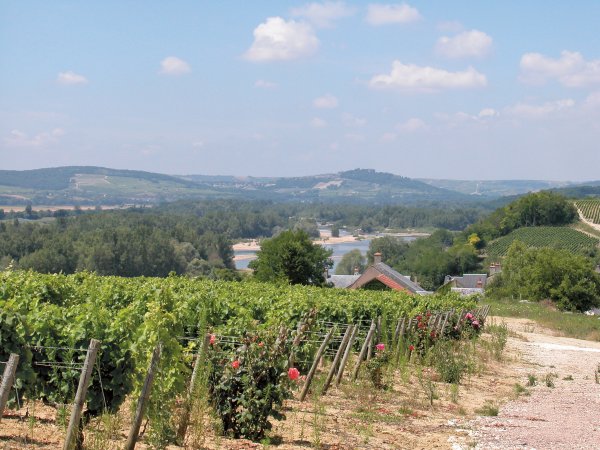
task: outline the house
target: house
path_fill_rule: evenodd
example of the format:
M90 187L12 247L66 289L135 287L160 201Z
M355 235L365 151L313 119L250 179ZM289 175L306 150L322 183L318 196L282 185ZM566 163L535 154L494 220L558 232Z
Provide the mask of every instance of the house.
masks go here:
M354 280L345 287L351 289L393 290L406 292L411 294L424 295L430 293L415 282L411 280L409 276L404 276L383 262L381 253L374 253L374 263L370 266L361 274L349 275L344 277L354 277ZM351 282L352 278L348 278L343 281ZM335 281L332 281L335 286Z
M446 276L444 286L449 287L452 292L458 292L463 295L483 294L487 281L487 274L465 274L460 277Z
M327 282L331 283L335 288L347 288L355 282L360 276L360 274L356 274L352 275L327 275Z

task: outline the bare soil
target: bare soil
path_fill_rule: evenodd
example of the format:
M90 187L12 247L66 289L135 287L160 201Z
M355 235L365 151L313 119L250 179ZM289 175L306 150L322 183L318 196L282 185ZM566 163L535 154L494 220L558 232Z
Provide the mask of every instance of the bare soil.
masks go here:
M271 448L284 450L313 448L336 449L483 449L600 449L600 384L596 383L594 372L600 362L600 344L557 336L530 321L519 319L506 319L511 332L503 360L499 363L484 352L474 373L462 382L457 392L449 385L439 382L435 372L425 371L422 376L395 373L386 380L393 387L383 391L373 389L367 380L355 385L346 380L339 388L332 387L326 396L301 402L293 399L286 404L287 421L275 422L268 444L222 438L214 433L207 416L196 429L202 436L188 436L185 447L169 446L171 450L183 448L227 449L254 449ZM65 428L56 409L35 402L5 413L0 425L0 449L61 449ZM122 448L128 432L130 403L115 420L114 440L100 439L91 430L86 433L87 448L102 449ZM499 405L498 417L481 417L478 412L485 404ZM515 394L516 383L526 388L529 394ZM526 386L530 374L536 377L537 386ZM434 387L433 407L428 397L428 387ZM150 448L143 437L136 449ZM554 387L545 386L548 373L552 383ZM97 421L89 429L102 428Z

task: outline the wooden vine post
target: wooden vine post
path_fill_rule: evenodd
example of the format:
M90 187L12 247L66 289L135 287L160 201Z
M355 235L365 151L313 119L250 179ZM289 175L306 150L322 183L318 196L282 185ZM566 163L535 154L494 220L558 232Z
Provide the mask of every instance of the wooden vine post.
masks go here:
M333 361L325 383L322 391L322 395L324 395L328 389L333 378L336 372L337 367L342 355L344 352L347 344L353 331L353 325L349 325L347 328Z
M323 341L316 355L311 368L308 374L300 397L300 401L304 401L309 389L311 383L318 366L319 361L325 350L333 334L335 327L333 327L326 336Z
M376 326L375 320L372 320L370 328L368 332L357 361L352 378L354 382L357 379L361 364L366 355L370 345Z
M343 372L350 354L352 350L353 345L359 330L359 325L355 325L354 327L348 343L345 349L345 351L337 373L336 380L336 387L340 384L343 374Z
M204 339L196 355L195 362L186 398L183 409L181 421L178 429L177 436L180 443L183 444L189 423L190 415L196 389L197 380L200 373L200 368L204 363L210 341L210 335L207 334Z
M134 450L138 437L146 406L149 399L154 377L159 363L161 351L161 344L159 343L154 349L149 367L140 396L138 401L134 418L127 441L125 445L125 450Z
M80 377L77 391L71 414L66 436L62 450L70 450L75 447L77 447L82 443L78 442L81 423L81 417L87 391L100 343L97 339L91 339L90 344L88 348Z
M19 354L11 353L5 367L2 378L2 382L0 385L0 421L1 421L3 412L7 402L15 377L15 375L19 359Z

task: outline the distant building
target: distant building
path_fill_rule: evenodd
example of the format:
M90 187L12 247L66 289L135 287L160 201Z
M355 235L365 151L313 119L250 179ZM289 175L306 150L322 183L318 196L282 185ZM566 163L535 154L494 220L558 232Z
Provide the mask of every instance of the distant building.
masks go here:
M363 274L346 275L344 279L339 280L340 287L345 287L349 289L393 290L406 292L411 294L424 295L430 293L415 282L411 280L409 276L404 276L386 264L382 262L382 256L379 252L374 255L374 263L365 270ZM331 280L337 288L338 286L337 281Z
M360 274L356 274L354 275L329 275L327 279L328 282L333 284L333 287L338 288L347 288L355 282L360 276Z
M500 263L491 263L489 267L489 276L492 277L497 274L502 272L502 268Z
M460 277L446 276L444 283L444 286L449 286L452 292L457 292L463 295L483 294L487 283L487 274L465 274Z

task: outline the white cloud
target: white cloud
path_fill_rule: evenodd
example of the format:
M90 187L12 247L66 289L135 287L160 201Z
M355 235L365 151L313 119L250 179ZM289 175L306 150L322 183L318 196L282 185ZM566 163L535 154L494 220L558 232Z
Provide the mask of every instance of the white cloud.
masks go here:
M317 98L313 100L313 107L321 109L332 109L338 107L338 99L330 93L325 95Z
M327 122L320 118L316 117L311 120L310 125L315 128L323 128L327 126Z
M584 102L584 105L589 108L593 108L600 107L600 91L596 91L588 95Z
M310 3L301 7L291 9L291 15L295 17L303 17L317 27L324 28L328 28L333 26L335 20L350 16L356 12L355 8L347 6L343 1L327 1L323 3Z
M366 125L367 121L366 119L357 117L349 113L346 113L342 114L342 120L345 126L352 127L361 127L365 125Z
M192 142L192 147L196 148L200 148L204 147L204 142L199 140L197 141Z
M254 40L251 46L244 55L246 59L256 62L283 60L291 60L312 55L316 52L319 46L319 42L311 26L305 23L291 20L287 21L280 17L270 17L263 23L257 26L253 32Z
M8 136L3 139L5 144L12 147L41 147L58 142L59 138L65 134L64 130L60 128L56 128L48 132L43 132L31 137L30 137L25 133L16 129L12 130Z
M277 87L278 85L277 83L265 80L259 79L254 84L255 88L268 89L272 89Z
M188 63L181 59L174 56L169 56L161 61L161 68L160 73L167 75L182 75L191 72L191 69Z
M392 69L390 74L382 74L374 76L369 83L370 87L376 89L396 89L408 91L427 92L434 92L443 89L450 89L483 87L487 85L487 78L470 66L466 71L458 72L450 72L445 70L427 66L419 66L412 64L404 64L397 60L392 63Z
M366 20L370 25L377 26L391 24L403 24L417 21L422 18L417 9L405 3L400 4L372 4L368 5Z
M501 114L499 112L492 108L484 108L478 113L478 117L481 118L488 118L497 117Z
M538 105L523 103L519 103L513 106L510 106L505 109L506 113L516 117L528 119L540 119L559 112L565 110L572 108L575 104L574 99L563 99L560 100L548 102Z
M386 132L381 136L379 140L384 143L388 143L393 142L397 139L397 134L392 132Z
M61 84L67 85L86 84L88 81L86 77L82 75L75 73L71 71L64 72L60 72L57 77L57 82Z
M404 122L396 125L396 130L403 133L412 133L426 130L428 127L426 123L422 120L417 118L411 118Z
M600 59L586 61L579 52L562 51L561 56L557 59L550 58L538 53L526 53L521 58L520 64L521 74L520 79L525 82L532 83L543 83L550 79L554 79L558 81L563 85L567 87L583 87L596 84L600 84Z
M465 31L453 37L444 36L438 39L436 46L436 52L447 58L483 57L488 54L492 44L492 38L485 33L478 30Z

